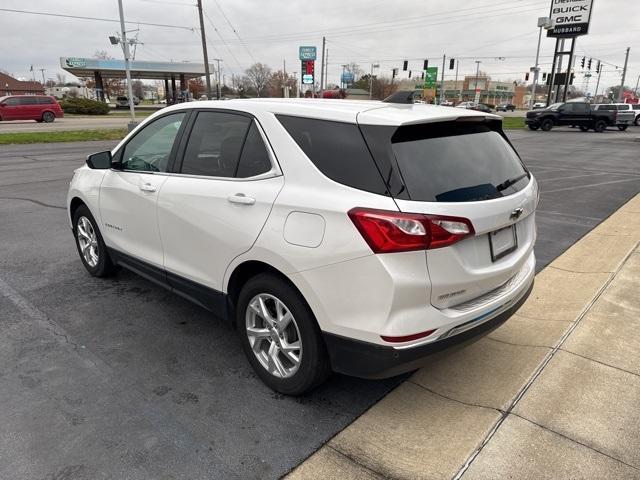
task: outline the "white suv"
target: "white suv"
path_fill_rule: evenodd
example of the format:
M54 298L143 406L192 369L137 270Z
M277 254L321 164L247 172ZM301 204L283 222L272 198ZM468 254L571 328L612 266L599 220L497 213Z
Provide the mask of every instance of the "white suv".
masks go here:
M156 112L128 135L113 151L89 155L85 166L76 170L68 194L69 217L82 262L91 275L104 276L123 266L188 298L235 324L250 363L264 382L281 393L300 394L319 384L333 371L369 378L387 377L417 368L429 354L485 333L507 319L528 296L534 279L535 212L539 187L503 133L500 117L455 108L365 101L264 99L181 104Z

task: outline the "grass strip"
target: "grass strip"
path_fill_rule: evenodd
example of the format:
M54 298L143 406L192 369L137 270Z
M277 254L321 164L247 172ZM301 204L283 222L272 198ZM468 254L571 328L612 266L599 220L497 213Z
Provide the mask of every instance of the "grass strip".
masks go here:
M50 143L107 140L121 140L127 133L127 128L119 128L117 129L81 130L67 131L28 132L5 133L0 134L0 145L15 144Z
M522 117L504 117L503 120L503 129L521 129L525 127L525 122L524 124L525 119Z

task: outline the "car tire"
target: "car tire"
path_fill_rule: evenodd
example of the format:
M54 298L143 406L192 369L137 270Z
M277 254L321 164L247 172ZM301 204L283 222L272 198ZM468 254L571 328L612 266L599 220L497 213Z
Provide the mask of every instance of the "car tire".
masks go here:
M52 112L45 112L42 114L42 118L43 122L47 123L51 123L54 122L55 118L55 114Z
M105 277L115 273L117 269L110 258L101 233L93 216L86 205L81 205L76 210L73 217L73 232L75 239L77 249L82 262L89 274L96 277Z
M541 129L544 131L550 131L553 127L553 120L552 120L548 118L546 119L544 119L541 123Z
M539 125L535 125L529 124L528 127L530 130L535 131L536 131L540 128Z
M634 121L634 125L636 126L640 126L640 116L637 116ZM1 117L0 120L1 122Z
M589 127L585 125L580 125L579 127L581 131L586 132L589 130Z
M618 125L617 128L621 131L625 131L628 127L628 125Z
M594 130L599 133L603 133L607 126L607 123L603 120L599 120L595 122L594 126Z
M301 395L313 389L326 380L331 373L331 367L321 331L311 310L302 296L292 285L276 275L265 273L251 278L241 289L236 306L236 322L242 345L249 362L260 379L272 389L280 393L290 395ZM288 322L278 325L279 319L288 318ZM293 345L301 347L296 349Z

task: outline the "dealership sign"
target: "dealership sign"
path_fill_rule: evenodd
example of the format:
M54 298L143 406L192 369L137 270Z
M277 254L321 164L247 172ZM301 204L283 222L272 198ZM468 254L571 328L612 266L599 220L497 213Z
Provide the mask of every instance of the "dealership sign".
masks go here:
M574 37L587 34L592 10L593 0L552 0L549 18L553 27L547 31L547 36L552 37Z

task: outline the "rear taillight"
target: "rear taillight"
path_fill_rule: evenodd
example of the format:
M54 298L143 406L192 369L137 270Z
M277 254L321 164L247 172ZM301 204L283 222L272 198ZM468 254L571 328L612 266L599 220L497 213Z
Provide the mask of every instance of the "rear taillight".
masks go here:
M406 213L356 207L347 213L374 253L388 253L432 249L446 247L474 234L474 229L469 219L458 217Z

